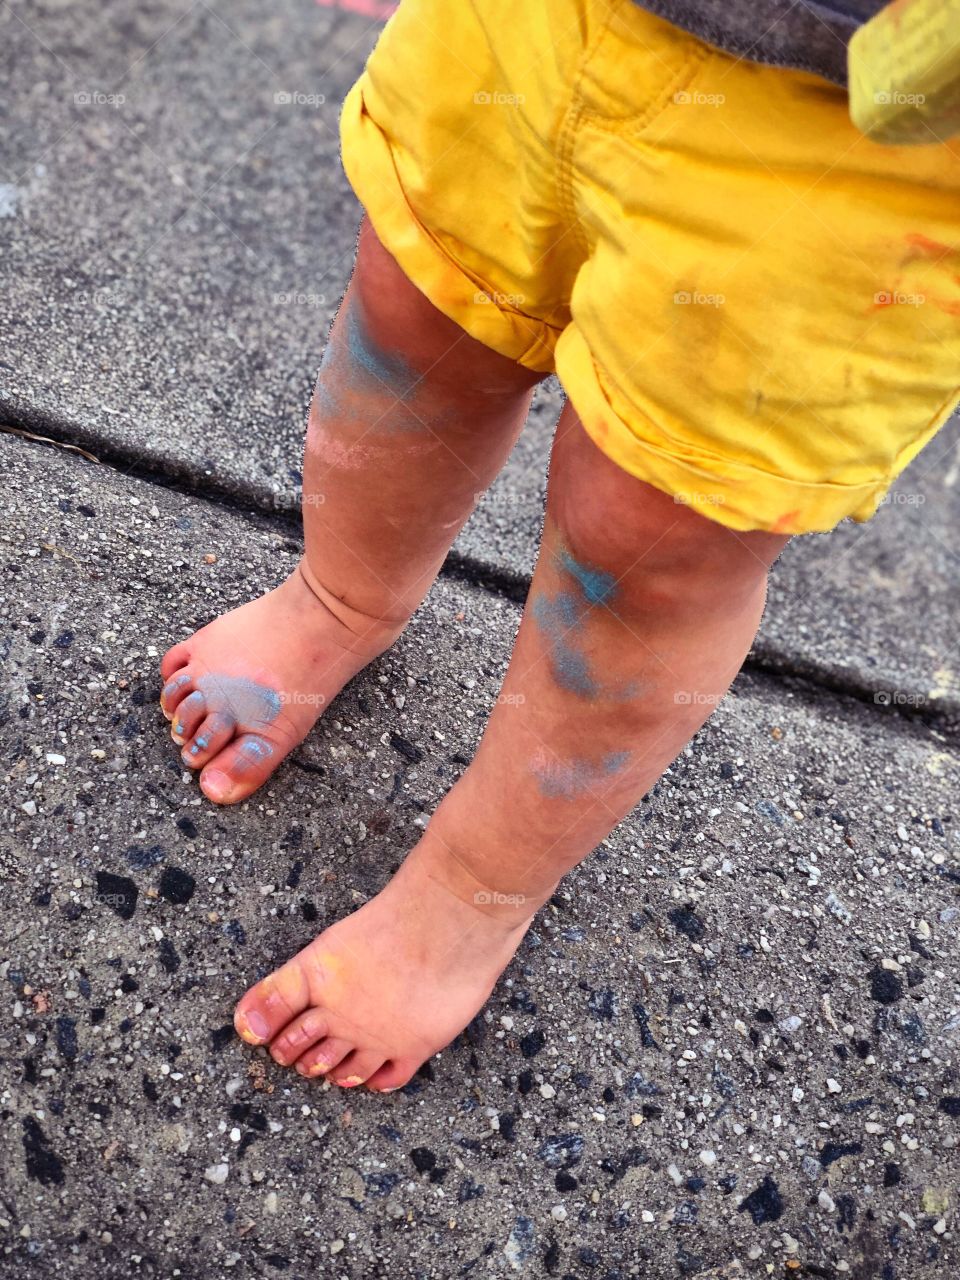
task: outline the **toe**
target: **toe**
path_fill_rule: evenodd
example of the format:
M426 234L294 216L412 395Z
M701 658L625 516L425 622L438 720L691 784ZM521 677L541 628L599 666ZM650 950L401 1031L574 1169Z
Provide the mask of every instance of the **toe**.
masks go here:
M342 1087L347 1088L356 1087L364 1083L379 1070L384 1063L384 1057L382 1053L358 1050L346 1056L330 1074L330 1079Z
M161 710L168 719L172 718L177 707L188 695L192 689L192 677L186 672L181 671L169 679L161 691L160 700Z
M366 1080L369 1089L380 1092L392 1092L406 1085L414 1074L419 1064L409 1062L389 1060Z
M296 957L247 991L238 1003L233 1022L240 1037L250 1044L262 1044L270 1041L290 1023L314 1003L311 999L307 976Z
M170 648L166 653L161 661L160 670L162 678L166 682L170 680L176 672L187 665L189 661L189 646L187 642L183 642Z
M186 742L181 753L184 764L191 768L201 768L218 754L230 741L236 729L236 721L230 714L222 712L210 712L200 724L191 741Z
M300 1074L310 1077L325 1075L336 1067L355 1048L351 1041L329 1036L309 1048L295 1063L295 1068Z
M283 1066L290 1066L309 1048L327 1035L329 1028L327 1016L322 1009L311 1006L281 1030L270 1043L269 1052L276 1062Z
M210 800L220 804L233 804L244 800L258 788L276 768L289 749L282 749L260 735L248 733L237 738L211 760L201 775L201 788Z
M199 690L195 690L183 699L176 708L172 721L171 732L174 741L181 744L192 738L207 713L207 706L205 697Z

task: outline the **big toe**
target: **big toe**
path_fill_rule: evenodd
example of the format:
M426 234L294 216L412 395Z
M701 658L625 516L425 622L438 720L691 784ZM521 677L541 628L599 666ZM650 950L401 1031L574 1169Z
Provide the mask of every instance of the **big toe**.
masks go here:
M258 1045L268 1043L284 1028L311 1006L309 982L299 959L295 957L249 989L240 1000L235 1009L234 1024L238 1034L249 1044Z
M234 804L246 799L272 774L289 750L269 741L260 734L246 733L236 738L210 760L200 775L200 785L206 796L217 804Z

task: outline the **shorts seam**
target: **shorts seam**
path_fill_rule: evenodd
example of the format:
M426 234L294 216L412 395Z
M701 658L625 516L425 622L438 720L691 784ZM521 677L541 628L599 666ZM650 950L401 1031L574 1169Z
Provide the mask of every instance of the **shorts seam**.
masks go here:
M577 211L573 180L573 153L585 107L582 94L582 88L587 66L606 37L610 22L609 14L600 24L596 35L584 45L572 84L569 103L558 131L556 147L556 162L557 174L556 185L558 205L565 224L572 229L585 256L590 256L592 248Z

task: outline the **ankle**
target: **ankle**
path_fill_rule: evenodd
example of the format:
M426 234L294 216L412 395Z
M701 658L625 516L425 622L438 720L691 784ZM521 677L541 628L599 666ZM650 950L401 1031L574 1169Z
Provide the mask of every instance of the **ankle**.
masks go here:
M442 883L450 892L485 916L510 926L525 929L536 913L552 896L559 881L548 882L545 877L536 875L537 867L529 868L523 848L492 848L482 824L461 812L455 789L442 801L416 851L431 877Z
M410 614L400 618L386 615L379 617L357 610L325 587L304 556L291 576L298 578L309 593L343 628L346 636L346 646L368 659L383 653L393 645L408 623Z

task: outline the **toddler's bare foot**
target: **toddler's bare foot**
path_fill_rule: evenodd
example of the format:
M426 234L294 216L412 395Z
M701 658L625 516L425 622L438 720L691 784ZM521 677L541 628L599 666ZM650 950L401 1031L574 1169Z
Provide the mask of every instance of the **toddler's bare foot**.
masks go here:
M310 571L302 564L281 586L266 595L219 618L167 652L160 667L165 682L160 703L186 766L201 771L200 783L205 794L215 803L228 804L243 800L265 782L288 753L302 741L324 709L348 681L395 640L403 626L355 615L336 601L325 602L322 589L308 581Z
M520 903L486 890L459 866L429 830L384 890L355 913L335 923L278 970L249 990L238 1003L234 1023L247 1044L268 1044L273 1059L309 1077L325 1075L346 1088L362 1084L383 1092L405 1085L423 1061L448 1044L481 1008L520 942L539 902Z

